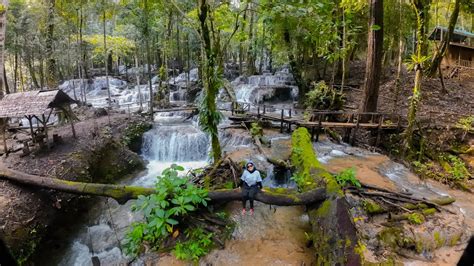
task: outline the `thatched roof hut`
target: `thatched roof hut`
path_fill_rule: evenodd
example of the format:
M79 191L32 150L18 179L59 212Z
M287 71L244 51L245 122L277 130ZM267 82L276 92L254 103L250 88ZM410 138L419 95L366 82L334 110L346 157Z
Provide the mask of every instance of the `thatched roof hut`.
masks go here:
M52 90L48 91L31 91L8 94L0 101L0 118L15 118L27 116L40 116L44 114L49 110L56 108L62 108L76 102L61 90Z
M65 114L71 124L73 135L75 138L75 131L73 122L74 116L70 108L71 103L78 103L67 95L67 94L60 90L51 90L47 91L31 91L8 94L0 101L0 113L1 127L3 132L4 146L4 150L8 155L8 150L6 146L6 137L5 132L7 125L7 120L10 118L21 118L25 117L28 119L30 132L33 143L43 143L42 139L46 138L46 144L48 144L48 123L51 115L55 109L60 111ZM42 124L42 132L38 131L38 125L35 133L32 123L33 117Z

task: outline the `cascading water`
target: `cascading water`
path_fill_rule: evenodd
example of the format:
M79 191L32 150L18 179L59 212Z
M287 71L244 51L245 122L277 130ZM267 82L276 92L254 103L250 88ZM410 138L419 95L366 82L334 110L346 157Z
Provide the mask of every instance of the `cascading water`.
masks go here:
M230 83L234 88L234 90L236 95L237 101L256 104L266 101L286 101L295 99L298 93L298 89L295 85L292 75L286 71L279 71L274 74L266 73L262 75L255 75L247 77L239 77Z

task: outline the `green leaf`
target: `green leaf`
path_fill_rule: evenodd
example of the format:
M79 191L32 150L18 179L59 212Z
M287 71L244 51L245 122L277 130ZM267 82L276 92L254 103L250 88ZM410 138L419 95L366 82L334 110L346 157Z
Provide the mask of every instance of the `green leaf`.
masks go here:
M378 25L375 24L371 26L370 29L376 31L380 30L382 28L380 27L382 26Z
M165 221L168 223L172 225L177 225L178 223L179 222L171 218L169 218Z

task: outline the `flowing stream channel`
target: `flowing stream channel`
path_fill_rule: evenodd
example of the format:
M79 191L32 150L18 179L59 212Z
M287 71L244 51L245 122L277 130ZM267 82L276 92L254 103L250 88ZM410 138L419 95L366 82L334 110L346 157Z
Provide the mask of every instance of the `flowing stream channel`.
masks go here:
M240 201L228 204L227 209L236 226L231 238L226 243L224 249L213 251L199 262L203 265L312 265L314 251L306 246L306 232L310 232L309 218L302 207L277 207L256 203L256 211L254 216L242 216ZM92 265L92 259L98 259L102 265L126 265L132 260L122 253L121 244L128 226L139 218L130 211L133 200L124 205L118 205L114 200L103 199L83 213L80 217L74 217L69 227L59 228L47 245L40 247L39 258L34 261L41 265ZM332 172L337 172L349 167L355 167L357 171L357 178L364 182L387 188L402 188L417 195L429 198L441 195L450 195L457 199L455 204L465 216L465 222L471 232L474 227L474 198L469 194L454 190L435 182L421 181L405 167L380 154L343 144L335 144L324 139L314 144L319 160ZM123 183L151 187L162 170L174 163L181 165L187 169L203 167L208 164L208 157L210 146L208 136L201 131L195 121L185 121L186 113L160 113L155 119L154 127L145 134L141 153L144 159L148 161L147 171ZM287 73L282 72L283 77L267 75L249 77L248 81L237 80L233 82L239 100L251 103L256 103L273 98L284 103L283 96L291 98L298 91L288 80ZM221 132L220 137L224 153L240 153L240 159L251 159L255 161L259 170L266 172L267 177L264 181L265 187L294 187L290 172L276 176L271 165L264 162L264 158L258 155L250 137L227 130ZM186 265L168 254L160 257L155 261L160 265ZM436 254L444 264L448 265L453 262L452 250L442 250ZM270 141L289 140L290 135L277 133L269 136ZM143 265L149 262L142 259L133 260L132 265ZM418 261L406 260L406 264L420 265ZM131 94L120 91L122 99L131 100L125 96ZM92 92L102 93L100 83ZM258 86L263 86L263 90L259 90Z

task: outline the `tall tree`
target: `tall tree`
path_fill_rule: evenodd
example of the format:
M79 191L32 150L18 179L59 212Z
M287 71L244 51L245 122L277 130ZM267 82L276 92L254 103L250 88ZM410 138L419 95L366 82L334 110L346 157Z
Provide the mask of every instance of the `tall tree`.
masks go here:
M415 82L412 95L410 99L408 114L407 121L408 119L408 124L404 132L405 142L405 151L413 151L414 146L413 143L413 133L416 121L416 115L419 104L421 100L421 84L423 76L423 66L428 57L424 55L424 49L426 41L425 29L426 27L426 6L429 5L429 0L411 0L411 4L416 16L417 22L417 37L416 50L414 55L412 55L412 60L411 64L415 72Z
M361 107L361 112L376 112L377 108L381 70L383 46L383 0L370 0L370 18L368 40L368 45L364 93L363 101Z
M47 0L47 23L46 46L46 84L49 89L53 88L57 85L56 74L56 63L53 52L54 35L55 21L55 8L56 0Z
M6 87L6 81L3 74L5 65L4 62L4 51L6 35L7 12L8 4L8 0L3 0L1 4L0 5L0 100L4 95L4 91Z
M200 110L199 121L204 130L209 133L211 137L212 155L214 162L218 162L221 157L221 149L218 137L218 125L221 119L221 114L217 111L216 98L221 82L223 70L219 61L222 57L221 52L219 35L215 34L213 22L213 13L208 2L210 0L197 0L198 6L198 17L200 28L199 32L202 40L201 47L202 68L204 91L203 103Z

